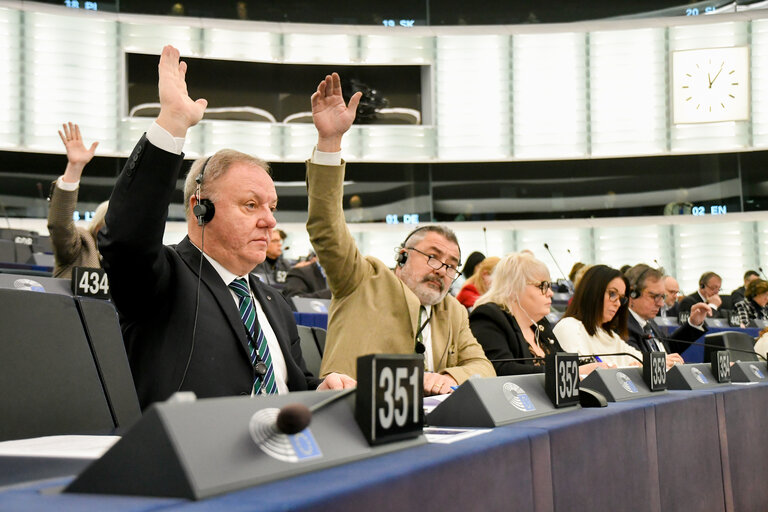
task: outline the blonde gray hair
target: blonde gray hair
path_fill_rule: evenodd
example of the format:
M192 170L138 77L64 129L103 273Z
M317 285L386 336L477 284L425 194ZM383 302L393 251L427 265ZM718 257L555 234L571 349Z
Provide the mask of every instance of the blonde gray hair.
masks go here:
M496 265L491 277L491 284L489 290L475 301L475 308L485 303L494 303L509 308L511 297L521 294L528 283L542 278L549 279L549 271L546 265L529 253L511 253L502 258Z
M189 216L190 210L189 203L191 198L197 191L198 186L197 179L205 165L202 182L200 186L200 198L207 198L215 203L217 199L215 188L211 189L213 183L219 178L224 175L231 166L237 163L243 163L260 167L271 176L270 166L267 162L259 158L231 149L222 149L211 156L197 159L192 165L186 177L184 187L184 203L185 211Z
M99 231L105 224L105 217L109 206L108 201L103 201L105 202L100 203L96 209L89 225L88 226L88 230L95 240Z

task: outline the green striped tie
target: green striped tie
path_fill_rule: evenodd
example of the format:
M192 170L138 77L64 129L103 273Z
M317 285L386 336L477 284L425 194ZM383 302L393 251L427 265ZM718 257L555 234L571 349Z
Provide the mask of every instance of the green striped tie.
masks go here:
M229 288L233 290L238 297L240 315L248 334L248 343L252 365L256 368L259 362L266 364L266 373L262 376L256 373L253 388L256 394L262 393L273 394L278 393L274 372L274 368L266 339L258 323L256 313L248 286L244 278L237 278L229 284Z

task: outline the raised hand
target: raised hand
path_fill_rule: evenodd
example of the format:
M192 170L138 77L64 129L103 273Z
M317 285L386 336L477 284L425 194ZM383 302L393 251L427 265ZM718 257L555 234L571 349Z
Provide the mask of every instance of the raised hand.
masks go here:
M188 128L197 124L202 118L207 105L207 100L203 99L193 100L189 97L185 78L187 67L186 63L179 60L180 55L178 50L168 44L163 49L158 66L158 87L161 110L156 122L175 137L184 137Z
M94 156L95 150L99 143L95 141L88 150L85 148L78 124L69 122L62 125L63 130L58 131L61 139L65 146L68 160L68 164L64 174L64 181L71 182L75 182L79 181L85 165L89 163Z
M357 92L351 97L348 106L344 101L342 94L341 81L339 75L334 72L319 83L316 91L311 98L313 121L318 132L318 151L335 152L341 150L341 139L343 135L350 127L355 119L357 107L362 96L362 92Z

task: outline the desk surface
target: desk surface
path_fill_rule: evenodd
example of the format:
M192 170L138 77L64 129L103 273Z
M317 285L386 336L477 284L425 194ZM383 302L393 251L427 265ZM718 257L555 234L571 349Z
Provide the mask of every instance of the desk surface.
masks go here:
M26 511L51 510L173 511L178 510L367 510L444 510L535 510L539 511L620 510L662 511L667 510L760 510L768 498L768 463L761 447L768 444L768 384L747 386L731 385L704 391L673 391L638 400L614 403L603 409L579 409L497 428L493 432L449 445L435 444L422 446L196 502L168 499L62 494L49 492L70 479L47 480L0 491L0 510Z

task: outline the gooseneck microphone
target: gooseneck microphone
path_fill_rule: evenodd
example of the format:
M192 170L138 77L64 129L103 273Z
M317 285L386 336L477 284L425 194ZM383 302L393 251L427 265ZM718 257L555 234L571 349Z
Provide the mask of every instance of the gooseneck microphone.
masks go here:
M255 430L263 432L269 430L273 434L295 435L308 427L311 422L314 413L343 398L356 391L356 388L347 388L309 407L300 403L294 403L286 405L278 410L273 422L269 419L260 414L263 410L257 411L251 419L251 424L255 421L258 425ZM253 434L254 427L252 424L251 429ZM253 438L257 443L261 442Z
M762 274L764 279L767 280L768 280L768 278L761 267L758 267L759 272Z
M588 354L578 354L579 362L580 365L589 363L582 361L591 358L610 356L619 356L623 355L631 357L642 364L642 360L633 354L624 352L618 352L614 353ZM529 361L533 362L540 361L545 361L545 357L524 357L522 358L511 358L489 359L490 363L517 362L524 362Z
M566 283L566 287L568 288L568 291L573 292L572 283L569 283L568 278L559 265L553 254L550 249L548 243L545 242L543 245L549 254L552 260L555 264L562 277L563 283Z

